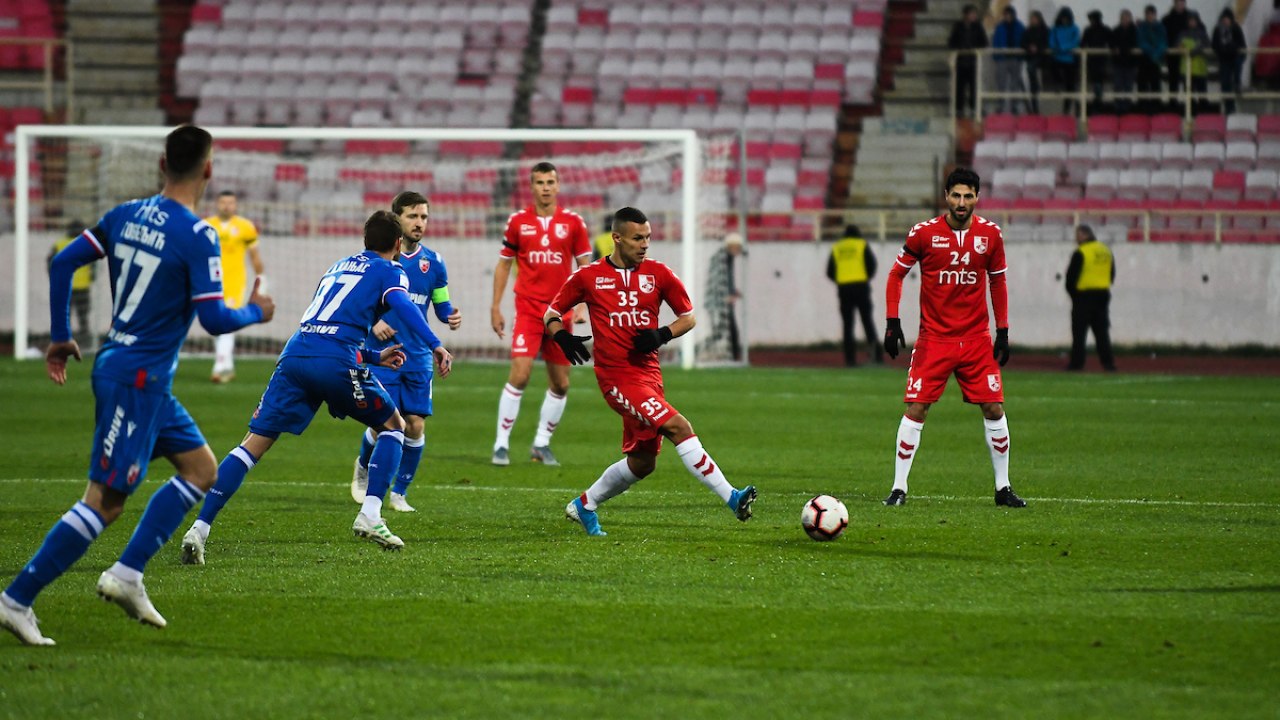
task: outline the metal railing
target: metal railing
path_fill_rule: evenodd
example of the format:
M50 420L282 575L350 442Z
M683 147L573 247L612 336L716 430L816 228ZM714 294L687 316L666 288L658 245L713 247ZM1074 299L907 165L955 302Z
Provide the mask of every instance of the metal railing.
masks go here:
M57 107L57 80L55 72L55 61L58 49L62 49L64 58L63 99L67 119L74 118L74 76L73 45L71 41L59 38L0 38L0 45L13 45L22 46L41 45L43 54L43 69L39 71L31 71L32 79L16 79L0 80L0 89L38 90L42 92L44 97L43 109L47 113L53 113Z

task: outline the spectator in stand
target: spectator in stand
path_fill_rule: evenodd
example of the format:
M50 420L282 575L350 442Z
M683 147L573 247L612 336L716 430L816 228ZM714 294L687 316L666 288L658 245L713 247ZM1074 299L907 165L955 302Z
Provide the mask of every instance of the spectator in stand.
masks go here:
M1193 94L1206 93L1208 89L1208 56L1210 48L1210 40L1197 12L1191 10L1188 14L1186 28L1178 39L1178 44L1190 58L1189 68L1184 65L1184 71L1189 70L1189 77L1183 76ZM1193 100L1194 113L1199 114L1207 110L1208 100L1198 97Z
M1076 52L1080 48L1081 32L1074 22L1074 15L1070 7L1061 7L1055 19L1055 24L1049 33L1050 67L1055 91L1072 94L1078 89L1079 75L1078 59ZM1075 99L1068 98L1063 101L1063 113L1072 114L1077 110Z
M1172 8L1161 20L1169 46L1177 47L1179 40L1186 28L1189 16L1186 0L1174 0ZM1176 94L1182 85L1184 72L1184 56L1180 54L1169 54L1166 59L1169 79L1168 81L1171 94Z
M966 110L976 115L976 75L977 61L976 54L971 51L988 47L988 40L985 30L979 21L977 7L971 4L964 7L962 19L954 24L949 37L948 48L960 51L956 63L956 102L955 111L958 116L965 114Z
M1230 114L1235 112L1235 95L1241 88L1242 67L1245 59L1244 52L1247 46L1241 26L1236 21L1233 11L1229 8L1224 8L1212 36L1212 47L1219 64L1219 79L1223 95L1224 113Z
M1138 44L1137 29L1131 12L1126 9L1121 11L1119 24L1111 31L1111 45L1113 56L1113 74L1116 97L1115 109L1118 115L1128 113L1132 107L1132 98L1129 94L1134 90L1141 54Z
M1024 93L1025 89L1022 78L1025 59L1019 52L997 53L994 57L995 62L997 90L1001 93ZM1017 18L1015 7L1011 5L1004 9L1001 22L995 27L992 37L992 48L999 50L1022 50L1026 27ZM1001 97L997 104L1000 112L1018 113L1025 103L1015 98Z
M1137 24L1137 42L1142 54L1138 61L1137 74L1137 88L1139 93L1152 93L1157 94L1161 92L1161 68L1168 50L1168 38L1164 26L1157 18L1156 8L1152 5L1147 5L1144 10L1144 21ZM1158 97L1142 98L1138 103L1148 115L1158 112L1161 103Z
M1103 22L1103 14L1097 10L1092 10L1087 14L1088 24L1081 37L1081 47L1097 52L1086 55L1085 68L1087 82L1093 97L1094 108L1093 112L1097 112L1102 102L1103 94L1108 77L1109 59L1112 42L1112 31Z
M1049 39L1049 33L1042 12L1035 10L1030 13L1027 27L1023 36L1022 47L1026 53L1026 63L1029 93L1029 113L1034 114L1039 114L1039 94L1041 86L1041 69L1043 65L1043 59L1048 47Z

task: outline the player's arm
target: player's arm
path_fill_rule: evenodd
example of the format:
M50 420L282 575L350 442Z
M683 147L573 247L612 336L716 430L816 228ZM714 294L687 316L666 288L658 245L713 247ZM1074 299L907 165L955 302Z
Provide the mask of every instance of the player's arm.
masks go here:
M201 326L212 335L218 335L233 332L252 324L269 322L274 314L275 304L271 297L260 290L261 278L255 278L254 288L248 303L244 307L233 309L226 306L220 294L208 297L198 297L196 305L197 313Z
M1005 268L1001 270L989 273L989 283L991 298L991 303L996 323L996 335L993 344L993 358L997 360L1000 366L1004 366L1008 361L1010 354L1010 349L1008 335L1009 329L1007 284Z
M548 307L543 319L546 331L560 347L573 365L584 364L591 356L585 345L590 336L580 336L572 334L565 326L562 318L566 310L573 308L585 299L581 290L581 284L578 280L579 274L575 273L566 281Z
M491 307L491 326L495 333L501 338L505 337L505 320L501 311L501 302L511 271L514 258L501 255L494 270L492 302Z
M79 362L82 356L78 345L72 337L70 322L70 306L73 276L76 270L105 256L104 246L96 239L106 235L100 226L87 231L78 237L52 258L49 265L50 292L51 343L46 352L46 371L51 380L59 385L65 384L67 359L73 357Z
M412 329L424 338L431 350L439 369L440 377L446 377L451 373L452 356L428 325L419 307L412 302L406 290L402 287L396 287L385 293L385 300L400 325Z
M917 251L911 247L911 236L908 236L908 243L903 246L888 274L886 285L886 329L883 344L886 352L890 358L896 358L900 350L905 347L905 338L902 330L900 316L900 305L904 280L911 269L920 259Z

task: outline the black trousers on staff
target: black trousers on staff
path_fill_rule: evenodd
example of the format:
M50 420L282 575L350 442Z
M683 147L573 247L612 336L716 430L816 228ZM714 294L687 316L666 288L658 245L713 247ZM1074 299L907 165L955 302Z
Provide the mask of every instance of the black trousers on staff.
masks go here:
M858 313L870 344L870 353L876 363L883 362L883 351L878 341L876 328L872 315L872 303L869 282L838 285L838 294L842 326L842 339L845 364L849 366L856 365L856 344L854 334L855 311Z
M1068 369L1082 369L1085 361L1087 334L1091 329L1093 333L1100 361L1105 369L1114 371L1115 365L1109 332L1109 307L1111 296L1108 290L1078 291L1073 298L1071 319L1072 333L1072 345Z

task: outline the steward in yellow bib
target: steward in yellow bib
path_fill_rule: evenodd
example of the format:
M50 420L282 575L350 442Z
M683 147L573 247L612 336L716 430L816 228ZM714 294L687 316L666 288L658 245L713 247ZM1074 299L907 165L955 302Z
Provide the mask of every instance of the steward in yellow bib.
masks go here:
M883 362L883 351L872 315L873 308L869 280L874 277L877 267L874 253L856 225L850 224L845 229L844 236L833 245L827 266L827 277L836 283L837 287L842 327L842 341L845 365L851 367L856 365L856 343L854 337L854 311L858 312L871 349L870 356L876 364Z
M1093 331L1099 357L1104 368L1109 371L1116 370L1109 332L1109 309L1111 290L1115 275L1115 265L1110 249L1098 240L1089 225L1081 225L1076 228L1077 249L1072 255L1066 274L1065 288L1072 301L1071 327L1072 331L1072 347L1067 370L1082 370L1085 362L1085 347L1088 331Z
M93 344L92 330L90 324L91 302L91 290L96 274L96 262L81 266L75 271L72 277L71 306L75 313L77 324L76 340L82 349L89 349ZM73 220L67 225L65 237L54 244L46 259L46 266L51 268L54 257L78 237L85 229L84 223L79 220Z

